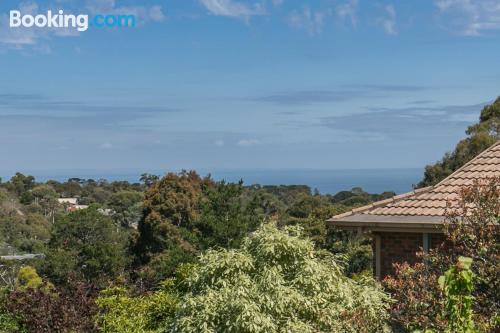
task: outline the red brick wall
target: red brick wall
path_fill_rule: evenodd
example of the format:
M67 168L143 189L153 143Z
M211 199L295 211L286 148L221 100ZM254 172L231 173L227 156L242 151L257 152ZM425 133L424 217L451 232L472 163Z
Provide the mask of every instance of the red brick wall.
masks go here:
M436 248L443 243L446 239L445 235L443 234L429 234L430 241L429 242L429 247L430 249L434 249Z
M377 235L380 235L381 241L380 247L381 251L380 257L381 259L381 274L382 278L386 276L394 273L393 264L406 262L413 264L417 262L416 253L422 250L423 244L423 233L411 233L381 232ZM444 235L440 234L429 234L429 248L436 248L444 239ZM375 253L375 241L374 239L373 244L374 253ZM374 260L377 257L374 254ZM375 269L375 261L374 263L374 271Z
M423 235L420 233L380 233L381 241L381 247L380 245L381 252L380 256L381 260L381 273L382 277L392 274L394 272L393 267L393 263L398 263L407 262L411 264L415 263L417 261L416 254L423 245Z

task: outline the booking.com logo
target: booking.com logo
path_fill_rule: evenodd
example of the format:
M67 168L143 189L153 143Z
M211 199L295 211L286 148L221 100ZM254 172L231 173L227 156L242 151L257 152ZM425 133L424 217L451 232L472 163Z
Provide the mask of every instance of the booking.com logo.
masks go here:
M91 17L85 14L73 15L75 14L65 14L63 10L59 10L56 14L49 9L46 14L39 14L33 15L27 14L23 15L19 10L11 10L9 23L11 28L17 28L22 27L29 28L33 27L44 28L74 28L81 32L88 30L89 26L101 28L130 27L135 27L136 23L136 19L135 15L108 15L98 14Z

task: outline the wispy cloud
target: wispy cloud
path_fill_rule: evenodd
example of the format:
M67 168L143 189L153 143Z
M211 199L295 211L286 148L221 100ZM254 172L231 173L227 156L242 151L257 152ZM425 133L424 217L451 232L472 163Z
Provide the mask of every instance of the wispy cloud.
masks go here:
M10 28L8 14L0 14L0 46L17 49L22 49L23 47L35 45L40 38L46 37L48 31L39 29ZM23 13L34 15L38 12L38 5L34 3L21 3L18 9Z
M241 139L243 140L239 140L237 143L238 146L246 147L253 146L257 145L261 143L260 140L254 139Z
M13 120L20 119L42 120L46 122L56 123L75 123L76 120L80 125L105 126L109 125L120 126L128 122L143 119L158 117L167 113L178 112L178 109L161 106L155 106L108 104L100 104L86 103L77 101L59 100L36 94L0 94L0 118Z
M387 5L383 8L384 10L384 14L377 20L378 24L382 27L385 33L389 35L397 35L398 31L397 30L397 23L396 21L397 15L395 7L392 5Z
M423 127L428 135L435 136L441 136L444 128L448 130L452 127L461 131L468 125L477 120L479 112L486 103L480 103L471 105L448 105L432 107L412 107L390 108L375 108L369 107L366 112L355 114L339 116L324 117L320 119L322 125L334 130L346 130L363 133L380 132L393 139L405 137L412 137L417 138L421 137Z
M225 144L224 140L220 139L217 139L214 143L216 146L221 147L225 145Z
M142 5L134 6L121 6L117 5L116 0L86 0L82 9L79 9L90 13L91 14L113 14L120 15L126 14L131 15L135 15L138 20L139 24L144 24L151 21L156 22L160 22L165 20L166 16L163 12L162 6L158 5L146 6Z
M9 27L9 18L7 12L0 15L0 48L15 49L21 50L29 47L29 48L47 53L51 49L47 45L49 40L54 37L78 37L81 33L74 28L38 28L34 27L28 28L21 27L13 28ZM139 26L148 22L159 22L163 21L167 18L160 5L146 6L118 6L115 0L92 0L80 1L68 0L64 2L64 9L66 13L99 14L124 14L135 15ZM53 3L49 3L43 7L34 2L22 2L17 8L21 13L26 14L34 15L45 12L50 9L54 10L61 7L60 0Z
M352 26L356 26L357 22L358 0L349 0L345 2L337 5L335 9L336 16L342 21L344 22L348 21Z
M104 143L100 145L99 148L104 150L108 150L113 148L113 144L109 143Z
M435 4L438 8L441 25L447 29L453 32L468 36L475 36L480 35L484 31L500 29L500 2L497 0L435 0Z
M313 90L291 91L280 92L254 98L251 100L262 102L266 102L284 105L300 105L318 103L340 102L354 100L362 98L370 98L383 97L393 93L406 92L419 92L427 89L429 87L409 85L371 84L362 84L360 85L344 85L332 90Z
M218 16L224 16L238 18L242 18L247 19L252 16L256 16L265 15L266 11L263 4L257 2L250 5L244 3L231 0L200 0L201 4L211 13Z
M305 29L310 35L315 35L321 33L325 22L326 17L331 15L331 9L323 10L312 10L309 6L305 6L300 10L293 10L289 15L287 19L288 23L293 27Z

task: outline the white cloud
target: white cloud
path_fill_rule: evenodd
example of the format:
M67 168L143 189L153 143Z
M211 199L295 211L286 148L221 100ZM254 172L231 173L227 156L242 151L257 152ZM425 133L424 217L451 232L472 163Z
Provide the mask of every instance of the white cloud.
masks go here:
M92 14L120 14L135 15L139 23L146 23L150 21L156 22L160 22L164 20L165 16L160 5L154 5L150 7L142 6L117 6L116 0L86 0L85 5L85 9Z
M221 139L217 140L214 142L215 145L221 147L225 145L225 144L224 140L219 140Z
M480 35L483 31L500 29L500 1L496 0L435 0L435 4L438 9L441 25L448 30L467 36L475 36Z
M393 5L386 5L384 8L384 16L378 19L378 22L381 26L387 35L397 35L398 31L397 30L396 18L397 16L396 11Z
M104 143L100 145L99 148L104 150L108 150L113 148L113 145L110 143Z
M325 18L331 14L331 10L319 11L315 11L311 10L307 5L300 11L296 10L292 11L288 17L288 22L291 26L299 28L303 28L307 30L310 35L315 35L321 33L324 25Z
M260 141L256 139L243 139L241 140L240 140L236 143L240 146L247 147L256 145L260 144Z
M335 9L335 12L338 18L340 18L343 22L348 21L350 22L352 26L355 26L357 23L358 0L348 0L347 2L337 5Z
M149 15L152 20L156 22L160 22L165 20L166 17L162 10L162 7L158 5L154 5L156 6L152 6L149 10Z
M166 17L162 11L162 7L158 5L154 5L150 7L140 6L121 7L116 5L116 0L86 0L83 4L80 2L69 0L64 2L64 7L60 3L52 4L48 4L42 8L35 2L24 2L20 4L18 8L21 13L26 14L35 15L39 13L46 13L48 9L63 8L66 13L103 14L129 14L136 15L139 23L145 23L151 21L158 22L164 21ZM11 28L9 25L9 13L0 14L0 48L15 49L21 50L28 47L34 50L46 53L50 48L47 41L54 37L75 37L81 34L77 29L71 28L38 28L34 27L28 28ZM12 10L17 8L11 8Z
M11 28L9 22L9 14L0 14L0 44L9 48L16 49L21 49L26 46L32 46L36 44L39 38L45 37L48 32L41 29L33 28L29 29L20 27L21 28ZM38 11L38 5L35 3L23 3L17 8L23 13L32 15L36 15Z
M253 5L249 5L231 0L200 0L201 4L213 14L219 16L237 17L248 18L254 16L265 15L266 11L261 3L254 3Z

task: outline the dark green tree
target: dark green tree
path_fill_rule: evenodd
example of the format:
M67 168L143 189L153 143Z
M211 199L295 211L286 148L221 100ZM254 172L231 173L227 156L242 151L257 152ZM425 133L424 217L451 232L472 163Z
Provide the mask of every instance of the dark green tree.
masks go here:
M143 193L134 191L118 191L120 192L113 193L108 200L107 206L113 210L112 217L118 225L125 227L130 227L135 224L140 220L142 213L142 202L144 197Z
M466 132L468 137L460 141L456 146L453 152L445 154L442 160L432 165L426 166L423 180L418 185L419 188L436 184L445 178L500 139L500 96L495 101L495 102L484 107L481 112L479 123L473 125L468 128Z
M239 246L242 239L250 232L255 230L261 224L261 219L259 215L254 213L251 205L245 205L243 201L243 196L244 190L242 182L236 183L227 183L223 181L215 183L215 186L207 187L204 192L204 199L201 205L201 214L199 219L196 224L196 228L202 237L200 237L200 244L203 248L216 247L230 248Z
M120 229L113 222L111 218L100 213L95 207L77 211L57 219L52 231L45 269L47 274L57 283L64 282L71 272L90 283L102 283L118 277L123 273L126 263L125 249L126 239Z
M20 197L35 186L35 179L34 177L29 175L27 176L21 173L17 172L10 180L6 185L6 186L8 190L13 192L19 196Z

